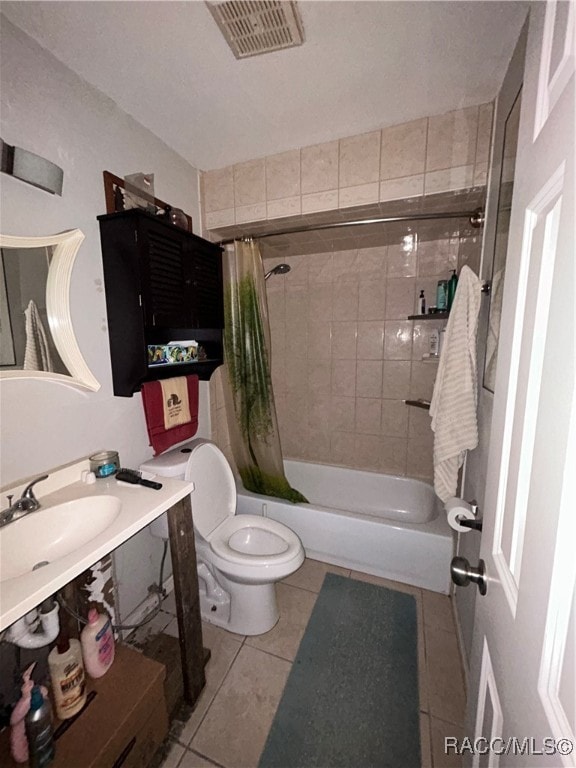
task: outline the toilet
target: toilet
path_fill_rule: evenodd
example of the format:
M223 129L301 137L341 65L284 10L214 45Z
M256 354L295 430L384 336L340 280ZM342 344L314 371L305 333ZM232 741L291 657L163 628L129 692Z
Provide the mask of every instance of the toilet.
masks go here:
M194 483L191 499L198 569L201 614L204 620L238 634L257 635L267 632L275 625L279 617L274 584L297 570L304 561L304 549L298 536L283 524L257 515L236 515L236 486L234 476L226 458L215 444L205 439L196 439L176 449L164 453L139 466L141 471L162 477L180 478ZM169 538L167 518L165 513L149 525L151 535L164 539Z

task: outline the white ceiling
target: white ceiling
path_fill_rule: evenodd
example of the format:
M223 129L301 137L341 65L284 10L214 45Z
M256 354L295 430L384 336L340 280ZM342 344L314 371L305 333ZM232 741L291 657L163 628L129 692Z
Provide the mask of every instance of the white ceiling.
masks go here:
M8 18L91 84L98 88L197 168L207 170L283 151L492 100L496 95L529 5L525 2L489 1L418 2L299 0L306 38L303 46L238 61L227 46L205 4L199 0L152 2L1 2L1 8Z

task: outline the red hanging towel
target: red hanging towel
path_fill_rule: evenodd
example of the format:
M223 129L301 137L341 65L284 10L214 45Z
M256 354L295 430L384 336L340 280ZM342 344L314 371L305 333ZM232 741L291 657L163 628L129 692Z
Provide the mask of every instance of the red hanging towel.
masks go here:
M174 445L191 438L196 434L198 427L198 375L185 376L142 384L142 399L150 444L153 448L155 456L167 450Z

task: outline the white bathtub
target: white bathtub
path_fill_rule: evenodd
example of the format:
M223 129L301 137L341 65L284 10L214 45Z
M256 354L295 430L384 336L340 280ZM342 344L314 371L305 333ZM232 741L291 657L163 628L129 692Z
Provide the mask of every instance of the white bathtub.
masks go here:
M260 496L239 487L237 513L264 515L285 524L299 535L308 557L447 594L450 583L449 565L453 552L453 537L441 505L430 484L411 479L298 461L285 461L285 471L291 485L305 495L310 504L295 504L271 497Z

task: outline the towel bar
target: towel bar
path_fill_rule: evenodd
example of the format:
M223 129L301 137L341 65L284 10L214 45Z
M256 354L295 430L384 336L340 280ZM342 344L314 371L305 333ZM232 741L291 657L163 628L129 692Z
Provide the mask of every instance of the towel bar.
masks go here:
M406 399L402 401L407 405L429 410L430 408L431 402L423 399L419 399L415 400Z

